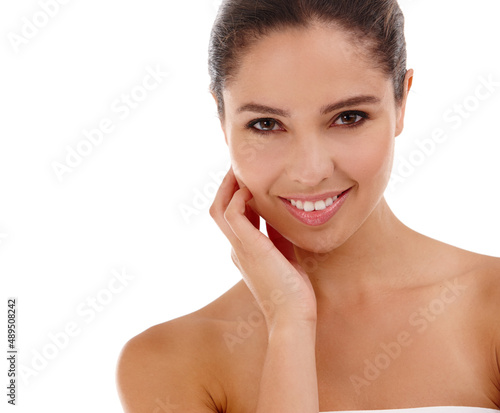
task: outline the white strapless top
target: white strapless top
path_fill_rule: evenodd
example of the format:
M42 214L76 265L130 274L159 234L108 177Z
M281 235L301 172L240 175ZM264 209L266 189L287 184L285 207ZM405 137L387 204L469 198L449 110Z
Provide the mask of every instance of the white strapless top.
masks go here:
M440 406L436 407L427 407L417 408L397 409L373 410L358 410L342 411L320 412L321 413L485 413L492 412L499 413L500 410L485 408L474 407L454 406Z

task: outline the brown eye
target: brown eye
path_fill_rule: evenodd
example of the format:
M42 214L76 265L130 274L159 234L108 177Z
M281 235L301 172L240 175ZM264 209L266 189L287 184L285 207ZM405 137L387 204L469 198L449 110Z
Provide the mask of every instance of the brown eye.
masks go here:
M335 125L346 126L356 126L369 117L368 116L368 115L363 112L355 111L351 111L347 112L341 113L334 123Z
M262 128L264 130L272 130L277 122L270 120L266 120L261 122Z
M275 119L261 119L253 124L254 127L259 130L264 131L270 131L275 130L275 129L278 124Z
M352 114L346 114L341 116L341 120L343 124L350 124L355 123L357 118L360 115Z

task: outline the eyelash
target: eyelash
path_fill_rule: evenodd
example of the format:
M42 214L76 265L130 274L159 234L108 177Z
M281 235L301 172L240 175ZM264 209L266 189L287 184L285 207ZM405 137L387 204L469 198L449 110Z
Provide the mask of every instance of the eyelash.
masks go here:
M351 111L347 111L340 113L337 117L333 122L334 123L343 116L348 115L353 115L360 116L362 119L353 124L349 125L338 125L337 127L347 128L352 129L360 126L365 123L366 120L370 119L369 115L361 111L353 110ZM245 127L245 128L250 130L255 133L262 135L265 135L277 132L281 132L279 130L275 131L268 131L262 130L255 128L256 124L267 121L271 121L276 122L277 125L281 126L280 122L272 118L261 118L250 121Z

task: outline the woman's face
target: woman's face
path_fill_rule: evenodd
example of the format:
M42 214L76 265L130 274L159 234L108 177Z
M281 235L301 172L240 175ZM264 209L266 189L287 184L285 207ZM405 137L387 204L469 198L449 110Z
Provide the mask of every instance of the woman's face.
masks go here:
M401 107L395 104L392 82L381 70L373 67L362 51L352 44L342 31L333 28L316 27L308 29L288 29L271 34L258 42L245 54L236 76L224 90L225 117L223 128L230 151L233 168L240 187L247 186L254 197L249 203L252 208L286 238L299 247L310 251L327 252L341 245L369 219L376 219L376 211L390 177L393 159L394 139L402 130L406 95ZM335 201L335 195L346 191L350 192Z

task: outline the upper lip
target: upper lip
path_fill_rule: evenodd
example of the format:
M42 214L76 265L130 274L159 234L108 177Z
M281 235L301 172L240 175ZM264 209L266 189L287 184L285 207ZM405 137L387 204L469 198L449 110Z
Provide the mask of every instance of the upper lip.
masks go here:
M284 196L280 197L288 200L292 200L305 202L309 201L310 202L314 202L322 200L326 200L328 198L333 198L352 188L348 188L347 190L344 190L328 192L316 195L305 195L303 194L301 195L297 194Z

